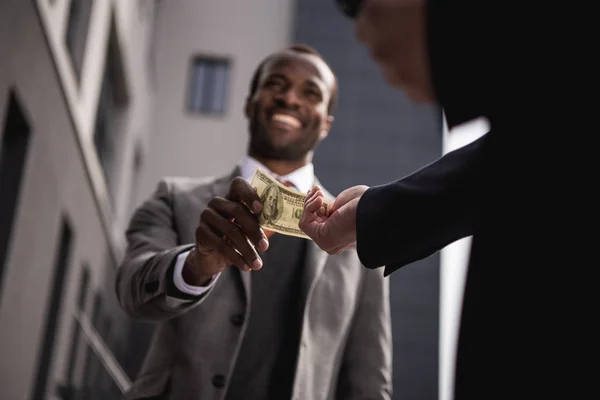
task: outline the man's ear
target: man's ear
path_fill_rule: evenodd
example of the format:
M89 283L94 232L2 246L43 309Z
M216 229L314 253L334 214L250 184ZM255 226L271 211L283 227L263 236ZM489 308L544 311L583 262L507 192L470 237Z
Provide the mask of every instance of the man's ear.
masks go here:
M320 133L319 138L321 140L325 139L327 137L332 125L334 120L334 116L329 115L325 121L323 125L323 128Z

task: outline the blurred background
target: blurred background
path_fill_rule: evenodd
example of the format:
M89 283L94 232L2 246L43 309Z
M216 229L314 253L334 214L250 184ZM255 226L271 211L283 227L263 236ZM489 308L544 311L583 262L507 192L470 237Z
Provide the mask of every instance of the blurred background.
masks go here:
M153 325L130 321L118 307L114 289L115 271L124 253L124 232L133 209L151 193L162 176L209 176L228 173L246 151L247 129L243 108L253 70L265 56L291 43L305 43L319 50L339 78L340 99L331 133L316 152L315 169L323 185L335 194L353 184L377 185L403 177L485 132L485 122L463 127L449 139L440 108L414 104L402 93L387 86L378 68L355 38L352 23L342 16L330 0L0 0L0 312L0 400L85 399L117 399L136 376L152 334ZM455 243L440 253L408 266L391 276L394 350L394 400L447 399L467 242Z

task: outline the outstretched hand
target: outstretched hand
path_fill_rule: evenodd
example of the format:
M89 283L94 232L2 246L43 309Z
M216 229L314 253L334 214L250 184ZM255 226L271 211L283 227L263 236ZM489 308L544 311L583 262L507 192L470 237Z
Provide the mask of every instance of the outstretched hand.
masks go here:
M341 192L326 215L322 215L322 209L324 198L324 194L320 187L316 186L308 192L304 205L304 210L301 218L299 224L300 229L304 232L322 249L330 254L338 254L356 244L356 216L358 203L362 195L369 187L362 185L352 187Z
M196 232L196 246L190 253L186 261L183 272L184 279L187 283L197 286L203 286L213 276L221 272L229 265L234 265L243 271L256 270L262 268L262 260L256 250L265 251L268 247L268 241L263 230L259 226L257 215L262 209L262 205L256 192L250 184L240 177L236 177L231 182L228 194L224 197L215 197L210 200L206 208L202 213Z

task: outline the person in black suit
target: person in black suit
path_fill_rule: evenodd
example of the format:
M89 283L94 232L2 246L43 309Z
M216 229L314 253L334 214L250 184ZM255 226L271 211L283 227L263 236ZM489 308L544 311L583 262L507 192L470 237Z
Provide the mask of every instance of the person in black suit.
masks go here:
M500 1L436 0L339 1L356 21L356 32L382 70L388 82L401 89L415 102L437 102L442 106L450 129L478 117L486 117L492 129L479 139L444 156L401 180L376 187L354 186L339 194L326 217L317 213L324 201L319 186L309 190L299 227L322 248L333 255L356 245L362 264L369 268L385 267L386 276L404 266L433 254L458 239L473 235L463 302L455 375L454 400L572 398L586 387L581 360L595 342L587 339L591 300L585 286L593 282L589 265L591 245L580 227L591 226L590 168L586 167L584 153L591 145L583 134L557 143L553 131L571 132L586 115L575 112L566 104L574 98L562 98L549 76L571 79L574 86L584 74L569 74L557 60L547 62L544 43L534 39L542 33L549 38L559 29L543 25L555 19L527 19L525 10ZM556 41L553 54L567 55ZM569 30L560 30L566 39Z

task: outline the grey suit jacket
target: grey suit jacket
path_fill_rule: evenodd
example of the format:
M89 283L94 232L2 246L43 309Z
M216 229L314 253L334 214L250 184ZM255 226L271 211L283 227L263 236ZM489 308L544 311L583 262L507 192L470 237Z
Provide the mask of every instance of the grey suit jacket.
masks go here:
M228 385L219 388L217 375L229 376L233 369L246 326L232 323L232 316L247 315L250 301L250 280L253 272L242 272L235 267L225 269L213 287L197 300L185 303L174 301L166 292L173 279L168 273L178 254L193 247L195 232L201 213L212 197L226 195L231 179L239 173L237 169L227 177L202 179L170 178L161 181L153 195L136 210L126 233L128 248L117 275L116 290L121 307L133 318L158 323L140 373L125 398L132 399L220 400L224 398ZM304 273L302 295L306 303L292 399L305 400L390 400L392 390L392 346L388 283L380 270L370 270L362 267L355 251L347 251L331 257L310 241Z

